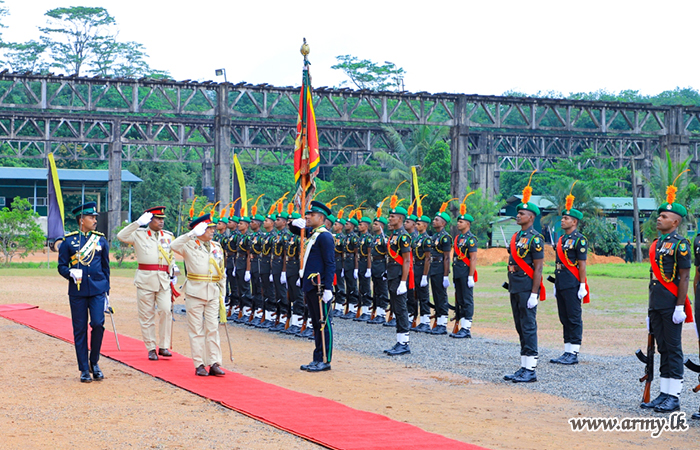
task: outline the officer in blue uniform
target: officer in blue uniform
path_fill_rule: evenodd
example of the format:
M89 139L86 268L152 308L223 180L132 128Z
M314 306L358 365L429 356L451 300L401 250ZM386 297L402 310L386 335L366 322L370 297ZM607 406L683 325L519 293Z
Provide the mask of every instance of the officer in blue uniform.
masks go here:
M104 376L98 365L104 330L106 296L110 289L109 246L103 234L96 231L98 213L95 202L88 202L72 210L81 230L67 234L59 250L58 273L69 281L68 290L77 360L81 374L80 378L81 382L101 381ZM88 355L88 311L90 318L91 334L90 351Z
M306 228L307 239L301 274L301 286L311 319L314 333L315 345L312 362L306 365L302 365L299 369L311 372L331 370L331 364L333 340L332 325L329 315L330 311L329 307L333 296L333 280L336 269L335 264L335 245L333 236L324 226L325 218L331 214L330 209L323 203L313 200L310 205L310 209L306 211L306 219L295 219L290 226L290 232L300 236L302 228ZM320 296L323 302L318 302Z

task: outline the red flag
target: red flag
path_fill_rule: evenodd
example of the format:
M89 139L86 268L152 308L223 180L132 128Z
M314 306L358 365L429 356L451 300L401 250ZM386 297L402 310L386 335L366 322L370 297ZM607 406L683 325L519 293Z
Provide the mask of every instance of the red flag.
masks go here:
M307 205L301 205L302 194L305 190L305 203L309 202L313 196L315 189L314 179L317 175L320 167L320 157L315 116L313 104L308 61L305 60L303 74L303 78L300 97L294 157L294 174L297 191L294 203L300 206L300 210L304 211Z

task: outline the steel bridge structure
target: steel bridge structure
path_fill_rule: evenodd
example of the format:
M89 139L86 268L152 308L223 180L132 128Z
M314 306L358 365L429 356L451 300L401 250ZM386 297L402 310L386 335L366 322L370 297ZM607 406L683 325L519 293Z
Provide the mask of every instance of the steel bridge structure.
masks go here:
M108 200L109 235L119 224L121 205L121 170L123 161L185 162L203 164L203 186L215 186L216 198L224 204L230 202L231 168L234 152L244 164L292 165L299 94L299 87L166 80L71 77L4 72L0 73L0 161L4 158L39 159L45 161L50 151L58 159L108 161L110 176ZM468 189L482 188L490 195L497 194L499 173L547 168L557 159L574 157L590 149L595 155L584 164L596 166L628 167L635 158L636 166L648 174L652 157L668 149L675 160L691 157L693 173L700 175L700 107L657 106L649 104L437 93L380 92L322 88L314 89L314 102L321 149L322 166L363 165L378 151L394 152L384 127L393 127L405 140L413 126L449 127L452 164L452 192L458 197Z

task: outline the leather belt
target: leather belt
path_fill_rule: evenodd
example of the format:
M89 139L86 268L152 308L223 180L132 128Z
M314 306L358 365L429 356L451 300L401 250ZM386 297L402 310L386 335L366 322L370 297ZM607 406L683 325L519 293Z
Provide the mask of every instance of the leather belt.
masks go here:
M168 273L169 273L169 266L156 264L138 264L138 270L151 271L162 271Z
M432 257L431 262L443 262L443 258L444 259L441 255L441 257Z
M517 265L508 265L508 272L513 273L521 272L521 271Z
M368 257L365 257L361 256L360 258L359 256L359 261L363 261L364 262L368 261Z
M283 258L273 258L272 261L275 262L283 262Z

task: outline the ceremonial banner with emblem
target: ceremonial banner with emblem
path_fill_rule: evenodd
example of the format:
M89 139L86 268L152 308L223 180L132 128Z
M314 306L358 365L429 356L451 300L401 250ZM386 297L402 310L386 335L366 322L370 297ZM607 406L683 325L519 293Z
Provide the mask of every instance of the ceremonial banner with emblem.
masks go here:
M53 154L49 152L48 157L49 166L48 179L48 203L47 226L47 240L52 241L61 238L65 235L64 224L64 208L60 184Z
M309 63L305 57L298 114L297 129L294 156L294 176L297 189L294 202L302 212L306 210L307 204L302 205L302 198L304 203L309 203L315 191L315 183L314 179L317 175L320 167L320 158L317 129L313 106L312 93L309 70Z
M241 217L247 215L247 197L245 181L241 165L235 153L233 159L234 164L233 171L233 187L232 200L235 201L240 198L234 206L234 215Z

